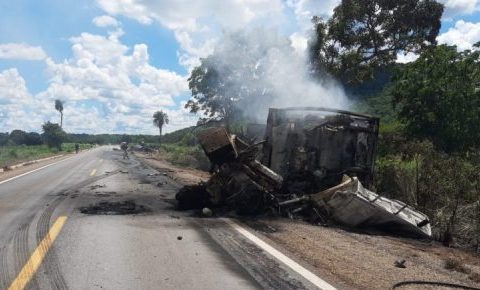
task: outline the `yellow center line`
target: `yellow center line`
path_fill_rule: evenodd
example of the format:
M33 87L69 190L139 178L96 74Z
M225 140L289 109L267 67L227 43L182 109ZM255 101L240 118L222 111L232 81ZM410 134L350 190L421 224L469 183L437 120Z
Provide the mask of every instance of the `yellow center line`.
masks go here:
M90 176L94 176L96 173L96 169L93 169L90 174Z
M60 216L53 225L47 234L35 250L16 278L12 283L8 289L9 290L21 290L25 288L29 282L33 277L40 266L44 258L63 227L67 219L67 216Z

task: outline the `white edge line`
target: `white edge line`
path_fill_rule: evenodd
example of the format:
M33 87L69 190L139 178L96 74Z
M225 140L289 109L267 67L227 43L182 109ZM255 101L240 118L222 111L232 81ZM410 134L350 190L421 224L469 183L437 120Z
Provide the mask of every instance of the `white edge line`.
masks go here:
M29 174L40 170L48 167L59 163L70 159L76 156L71 156L73 157L66 158L56 162L49 164L33 170L27 172L10 178L3 181L0 181L0 185L2 184L16 179Z
M244 228L234 221L228 218L222 219L231 226L238 232L244 236L271 255L305 278L307 280L319 288L325 290L337 290L336 288L316 275L299 264L288 257L265 242Z

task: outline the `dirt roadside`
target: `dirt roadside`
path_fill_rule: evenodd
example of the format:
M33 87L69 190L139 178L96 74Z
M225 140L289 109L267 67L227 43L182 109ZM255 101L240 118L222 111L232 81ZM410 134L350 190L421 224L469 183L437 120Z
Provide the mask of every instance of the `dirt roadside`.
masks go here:
M480 257L476 254L459 249L447 248L437 243L429 241L423 241L387 236L352 232L337 228L317 226L301 221L294 221L283 218L267 218L269 219L247 220L243 221L260 236L273 245L295 256L298 261L328 280L348 289L390 289L395 283L411 280L438 281L480 287ZM208 179L209 174L200 170L176 167L165 160L158 160L144 154L137 154L146 164L184 185L197 183ZM418 285L419 286L404 286L397 289L452 289L446 287ZM405 260L405 268L396 267L395 262ZM447 264L452 269L446 269Z

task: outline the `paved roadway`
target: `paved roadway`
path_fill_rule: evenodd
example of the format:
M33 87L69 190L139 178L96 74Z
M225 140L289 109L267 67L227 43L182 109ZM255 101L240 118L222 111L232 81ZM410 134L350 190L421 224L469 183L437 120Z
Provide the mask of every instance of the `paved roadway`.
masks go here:
M122 160L120 152L108 147L101 147L66 158L48 167L0 184L0 289L304 289L317 288L299 274L259 248L222 219L209 219L193 217L191 212L178 212L173 209L174 194L180 186L163 174L144 165L134 158ZM105 209L91 206L104 202L123 202L128 200L136 203L135 209L147 210L137 214L113 215L119 208L109 209L107 214L83 214L80 209Z

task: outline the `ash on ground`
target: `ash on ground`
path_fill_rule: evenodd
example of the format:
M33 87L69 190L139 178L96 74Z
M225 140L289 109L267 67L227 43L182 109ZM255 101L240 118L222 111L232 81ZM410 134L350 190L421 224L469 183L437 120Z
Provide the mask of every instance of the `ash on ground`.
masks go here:
M90 205L79 209L81 213L85 214L94 215L123 215L138 214L151 211L148 208L142 205L136 204L136 202L132 200L128 200L124 201L116 202L105 201Z

